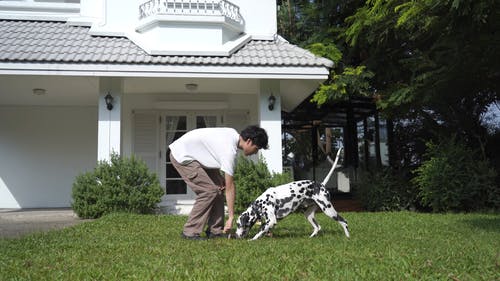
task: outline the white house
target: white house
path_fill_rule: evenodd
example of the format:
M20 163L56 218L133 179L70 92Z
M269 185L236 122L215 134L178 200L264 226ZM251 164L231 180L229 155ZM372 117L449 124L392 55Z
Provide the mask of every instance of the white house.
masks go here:
M186 213L193 201L193 195L179 178L172 177L172 168L166 156L169 143L184 132L200 127L225 126L241 129L250 124L257 124L266 129L270 137L270 149L261 152L272 170L278 172L282 171L281 111L291 111L327 78L332 62L291 44L277 35L276 0L0 0L0 208L68 207L71 203L72 184L79 173L92 170L98 161L108 159L113 151L126 156L135 154L144 159L151 170L157 173L166 192L161 205L175 212ZM270 96L275 98L274 108L270 109Z

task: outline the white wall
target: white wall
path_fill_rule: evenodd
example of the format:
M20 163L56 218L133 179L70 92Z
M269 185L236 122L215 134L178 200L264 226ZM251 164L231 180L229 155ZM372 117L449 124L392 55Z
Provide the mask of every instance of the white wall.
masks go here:
M270 41L277 32L277 9L275 0L228 0L231 2L240 7L240 12L245 21L245 32L251 35L255 39L266 39Z
M97 155L97 107L36 107L32 106L22 107L18 106L4 107L0 106L0 208L70 207L72 185L76 176L82 172L92 170L96 163Z

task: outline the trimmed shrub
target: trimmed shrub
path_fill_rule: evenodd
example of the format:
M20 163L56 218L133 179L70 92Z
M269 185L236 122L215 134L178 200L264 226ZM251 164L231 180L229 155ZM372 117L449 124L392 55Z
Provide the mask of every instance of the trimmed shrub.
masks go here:
M367 172L363 175L362 175L360 180L356 185L356 194L359 198L364 208L369 211L394 211L414 209L417 201L417 192L415 188L409 181L408 173L400 171L396 171L389 167L386 167L378 170Z
M500 192L499 188L495 183L496 171L490 166L488 161L480 157L480 153L469 148L464 144L453 139L444 141L437 145L431 143L427 144L427 150L425 155L428 160L424 161L422 165L415 170L416 176L413 181L417 185L421 199L421 203L425 206L431 207L433 211L437 212L450 211L472 211L490 208L496 209L500 208Z
M238 156L234 178L237 194L235 204L235 209L236 213L244 211L249 205L252 202L269 187L280 185L289 182L293 180L289 173L275 173L271 174L268 169L267 165L263 159L259 159L257 163L243 156Z
M73 185L72 196L73 200L72 207L76 214L82 218L97 218L109 213L118 211L140 213L150 213L156 208L156 204L159 203L164 192L160 185L157 177L155 173L151 173L144 162L134 157L129 158L121 157L116 154L112 154L110 162L100 161L93 171L78 175Z

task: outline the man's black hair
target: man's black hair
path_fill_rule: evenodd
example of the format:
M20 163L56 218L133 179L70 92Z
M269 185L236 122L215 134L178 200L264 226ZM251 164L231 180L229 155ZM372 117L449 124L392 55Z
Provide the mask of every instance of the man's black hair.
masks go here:
M241 131L240 135L244 141L250 139L254 145L255 145L260 149L268 149L268 136L265 130L264 129L254 125L250 126L249 126L242 131Z

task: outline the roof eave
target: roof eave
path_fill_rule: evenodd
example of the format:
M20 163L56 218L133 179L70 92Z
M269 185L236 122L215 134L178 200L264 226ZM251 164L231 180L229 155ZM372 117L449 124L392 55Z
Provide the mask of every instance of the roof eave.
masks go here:
M70 63L35 63L13 62L0 62L0 74L5 75L50 75L73 76L93 76L97 77L102 76L139 77L178 77L235 78L276 79L305 79L324 80L328 79L329 69L323 66L253 66L201 65L168 65L134 64L112 64Z

